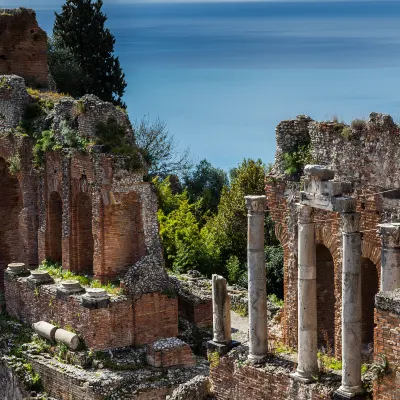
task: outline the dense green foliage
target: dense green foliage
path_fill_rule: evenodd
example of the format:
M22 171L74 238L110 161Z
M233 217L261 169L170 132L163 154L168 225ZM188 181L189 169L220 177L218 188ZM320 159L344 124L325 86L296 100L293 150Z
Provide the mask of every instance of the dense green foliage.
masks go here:
M224 172L211 166L207 161L203 159L185 179L183 192L173 194L169 179L154 179L158 194L160 207L158 214L167 267L176 272L186 272L191 269L196 269L208 276L215 272L227 277L230 283L247 287L247 213L244 196L249 194L264 195L264 184L265 168L261 161L247 160L230 172L231 181L229 183ZM267 277L269 292L283 298L283 252L274 234L273 224L267 212L265 223ZM207 185L214 185L215 191L211 191ZM207 180L207 171L212 172ZM213 207L214 201L218 206Z
M191 171L184 175L184 185L186 188L188 193L189 199L192 203L199 201L201 202L199 211L203 214L209 211L213 213L217 211L218 206L223 188L228 186L228 178L226 172L221 169L213 167L208 161L204 159Z
M122 105L122 97L126 87L125 76L121 68L119 59L113 55L114 51L115 38L105 26L107 18L101 10L103 4L102 0L66 0L60 14L55 13L55 22L53 30L53 39L49 45L49 66L59 90L67 92L76 97L89 93L94 94L104 101L108 101Z
M302 173L303 169L306 164L312 164L313 162L311 154L310 145L299 146L298 150L288 153L284 153L283 156L285 172L286 175L294 177L294 176L298 176Z

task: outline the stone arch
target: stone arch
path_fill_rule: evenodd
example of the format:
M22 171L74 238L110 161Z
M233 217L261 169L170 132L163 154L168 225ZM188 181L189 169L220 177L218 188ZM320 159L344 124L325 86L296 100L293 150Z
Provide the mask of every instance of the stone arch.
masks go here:
M48 256L52 261L62 263L62 200L58 192L55 191L50 194L48 202L47 213L47 224L48 246Z
M92 203L91 196L85 192L81 192L76 196L73 208L72 234L73 242L73 264L71 269L75 272L82 273L93 274L93 265L94 243L92 229Z
M328 248L322 244L316 244L316 268L317 272L316 276L317 290L317 301L318 347L329 353L334 354L335 346L335 305L336 301L335 296L335 284L334 263L332 255Z
M10 174L5 158L0 157L0 218L1 222L0 227L0 290L3 286L3 272L8 263L26 261L20 257L24 252L20 235L20 228L19 223L20 213L23 207L23 199L18 178Z
M374 336L374 306L375 296L379 289L379 282L378 271L375 263L370 259L365 257L361 257L361 281L362 303L362 344L366 351L368 346L373 346Z

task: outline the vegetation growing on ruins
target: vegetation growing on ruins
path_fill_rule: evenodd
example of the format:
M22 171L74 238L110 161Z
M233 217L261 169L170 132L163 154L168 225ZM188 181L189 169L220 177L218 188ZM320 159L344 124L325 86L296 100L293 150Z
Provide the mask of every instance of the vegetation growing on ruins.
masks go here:
M7 159L7 166L9 171L11 175L15 176L18 175L21 170L22 167L21 162L21 158L19 153L16 154L11 156Z
M247 160L230 172L230 179L226 180L223 171L214 168L204 160L189 174L184 178L182 190L172 191L170 178L163 179L155 178L154 182L158 192L160 209L158 215L166 262L168 268L178 273L183 273L195 268L207 276L216 273L226 276L231 284L239 284L247 288L247 213L244 196L250 193L260 195L264 194L264 185L265 167L261 161ZM267 213L265 224L265 244L268 288L270 293L282 298L283 294L283 251L275 236L273 223ZM220 198L217 204L209 201L210 192L214 191L212 197Z
M304 144L306 145L299 146L297 150L283 154L284 167L284 171L287 176L294 177L299 177L301 174L305 165L314 163L311 154L311 148L310 144Z
M61 264L52 262L51 260L45 260L40 264L39 269L47 271L52 278L56 278L68 280L77 280L81 285L85 287L100 288L104 289L110 294L114 295L118 295L122 294L121 289L113 283L103 284L90 276L81 274L76 274L68 270L62 268Z
M60 91L68 91L73 97L77 98L89 93L97 96L102 100L112 102L119 105L124 105L122 98L126 87L125 76L120 65L119 59L113 55L114 51L115 38L105 26L107 18L102 12L103 1L67 0L63 6L60 14L55 14L56 19L53 30L53 38L49 43L49 69Z

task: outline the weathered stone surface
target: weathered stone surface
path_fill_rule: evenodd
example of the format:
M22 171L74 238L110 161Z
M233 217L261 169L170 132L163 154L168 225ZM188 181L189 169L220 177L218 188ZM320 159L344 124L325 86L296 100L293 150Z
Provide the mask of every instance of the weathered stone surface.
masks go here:
M80 340L77 334L66 330L64 329L56 329L54 338L56 342L62 343L66 345L69 349L73 350L77 350L80 344Z
M264 232L265 196L246 196L245 199L248 212L248 278L249 300L249 360L252 362L258 362L264 358L268 352L267 329L267 309L266 286L266 276L264 246Z
M227 344L231 342L231 331L230 308L230 299L228 295L226 286L227 284L226 279L220 276L213 274L212 277L212 285L213 307L213 341L220 343Z
M313 165L309 164L304 167L304 174L313 177L317 178L322 181L326 181L334 178L335 174L335 170L332 169L326 166L318 165Z
M181 385L173 391L171 395L166 397L166 400L201 400L206 399L210 391L210 387L209 378L205 376L197 376Z
M55 326L47 322L43 321L40 321L32 324L32 327L36 333L40 336L53 341L55 340L55 334L58 328Z

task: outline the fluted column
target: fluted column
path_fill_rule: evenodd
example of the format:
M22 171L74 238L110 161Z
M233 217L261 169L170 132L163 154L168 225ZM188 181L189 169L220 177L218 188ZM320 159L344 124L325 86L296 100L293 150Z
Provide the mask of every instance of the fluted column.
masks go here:
M296 372L291 376L296 379L305 382L313 382L318 374L317 347L317 314L316 291L316 258L315 235L315 228L313 220L313 208L303 205L299 205L298 208L298 364Z
M266 203L266 196L246 196L245 199L248 212L248 280L249 302L249 360L253 362L260 362L268 353L267 328L267 306L266 283L266 274L264 244L264 222Z
M342 384L337 393L350 399L362 390L361 373L362 319L361 284L361 234L359 231L359 225L360 215L357 213L341 213L342 223L343 253L342 266L342 371Z
M382 242L381 261L381 278L380 291L391 291L400 288L400 223L388 223L386 224L379 224L379 230Z

